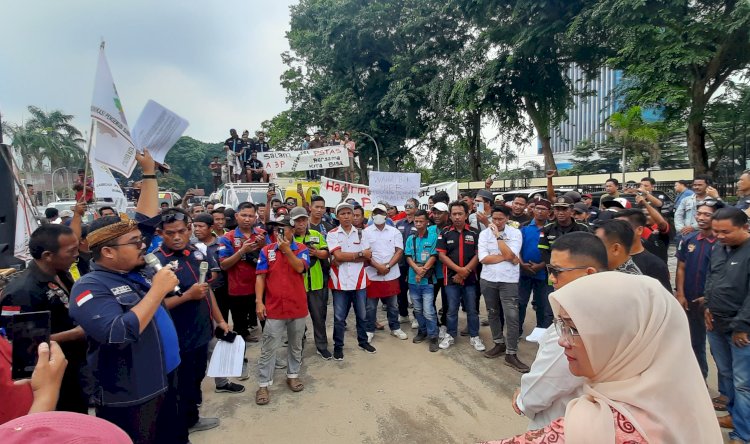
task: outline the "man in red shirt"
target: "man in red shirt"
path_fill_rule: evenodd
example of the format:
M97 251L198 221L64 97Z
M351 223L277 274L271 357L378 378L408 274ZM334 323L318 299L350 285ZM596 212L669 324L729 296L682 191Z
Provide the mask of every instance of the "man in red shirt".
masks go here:
M292 391L299 392L305 388L299 380L299 372L302 360L302 341L305 331L305 325L308 314L307 295L302 274L309 268L309 251L305 245L294 241L294 233L289 216L284 214L268 224L275 234L277 241L262 248L257 267L256 290L256 310L258 318L262 320L267 319L263 331L263 337L258 365L259 389L256 393L256 404L267 405L270 399L268 389L273 383L273 373L275 368L277 351L283 344L283 334L286 329L288 341L288 351L287 384Z
M235 217L238 225L236 229L225 234L219 241L218 253L221 269L227 272L229 300L229 305L234 325L234 330L250 342L257 342L258 338L250 335L250 328L255 328L257 324L255 301L256 267L258 261L260 248L271 242L264 231L256 226L257 217L256 208L252 203L246 202L239 205Z

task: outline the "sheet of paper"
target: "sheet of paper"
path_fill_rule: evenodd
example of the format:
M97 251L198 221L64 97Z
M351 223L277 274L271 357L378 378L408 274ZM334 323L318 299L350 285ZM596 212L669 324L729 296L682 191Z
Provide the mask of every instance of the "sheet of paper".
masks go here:
M153 100L149 100L131 131L133 141L138 151L142 152L144 147L148 149L155 161L163 163L168 152L182 135L189 125L188 121Z
M214 349L208 367L207 376L212 377L239 377L242 373L242 366L245 353L245 342L242 337L238 335L232 343L219 340Z

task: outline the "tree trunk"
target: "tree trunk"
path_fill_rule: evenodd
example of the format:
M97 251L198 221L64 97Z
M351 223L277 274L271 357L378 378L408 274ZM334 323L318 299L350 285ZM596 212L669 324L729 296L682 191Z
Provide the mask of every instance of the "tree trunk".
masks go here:
M708 158L707 151L705 146L706 130L703 124L703 119L692 117L688 119L687 130L687 140L689 160L694 169L695 175L709 173L708 164Z
M481 175L481 114L479 111L475 111L470 114L469 121L470 130L469 131L469 147L468 145L471 180L478 181L482 180Z
M528 114L536 130L542 145L542 151L544 158L545 166L544 164L545 170L556 170L557 168L551 147L550 127L549 118L549 113L536 107L532 100L525 97L523 100Z
M553 154L551 146L551 136L540 137L542 145L542 151L544 158L545 171L552 170L557 170L556 163Z

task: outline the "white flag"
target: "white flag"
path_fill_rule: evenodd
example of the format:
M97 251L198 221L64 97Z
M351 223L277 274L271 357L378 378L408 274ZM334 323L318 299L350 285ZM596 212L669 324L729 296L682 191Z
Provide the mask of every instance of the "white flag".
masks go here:
M121 102L112 77L106 58L103 45L100 49L91 109L91 116L94 123L94 134L96 143L91 150L91 164L97 161L112 169L121 173L129 178L136 164L134 146Z
M15 187L17 192L18 200L16 219L16 224L14 248L14 256L20 260L28 262L33 260L29 250L29 240L32 233L39 227L31 206L28 201L20 191L16 185Z
M94 180L95 196L100 200L104 198L111 198L113 203L112 205L118 213L122 213L126 212L127 206L127 199L118 183L116 181L109 168L100 162L94 161L92 165L92 176Z

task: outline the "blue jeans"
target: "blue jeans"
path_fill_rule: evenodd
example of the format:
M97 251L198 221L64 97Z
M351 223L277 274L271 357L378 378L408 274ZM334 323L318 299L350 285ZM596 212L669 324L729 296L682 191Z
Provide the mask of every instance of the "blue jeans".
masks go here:
M353 305L356 319L356 327L358 344L362 345L367 343L367 337L365 327L367 322L366 317L366 289L360 290L332 290L333 294L334 316L334 325L333 336L335 348L342 348L344 344L344 338L346 326L346 321L350 309Z
M552 288L548 285L547 280L540 280L525 276L520 276L518 287L519 305L519 333L522 333L527 308L532 292L535 304L536 316L536 327L546 329L552 324L553 314L548 297Z
M448 301L447 320L447 331L452 337L457 338L458 316L459 307L462 303L467 313L468 328L470 337L478 336L479 332L479 322L476 293L477 295L477 284L462 285L452 284L444 287L443 291L446 291Z
M377 309L378 301L382 301L383 305L385 305L387 309L387 317L390 330L393 331L400 329L399 316L399 310L396 295L383 298L367 298L366 305L366 331L374 334L377 314Z
M729 435L730 439L750 441L750 346L738 347L734 344L730 333L720 333L713 331L709 331L708 336L711 352L716 364L719 375L720 392L723 384L725 392L721 392L728 396L729 400L727 407L734 424L734 429Z
M433 285L429 284L417 285L419 284L409 284L409 292L411 296L413 304L413 312L415 317L418 322L418 332L427 335L430 339L438 337L437 317L434 304L434 298Z

